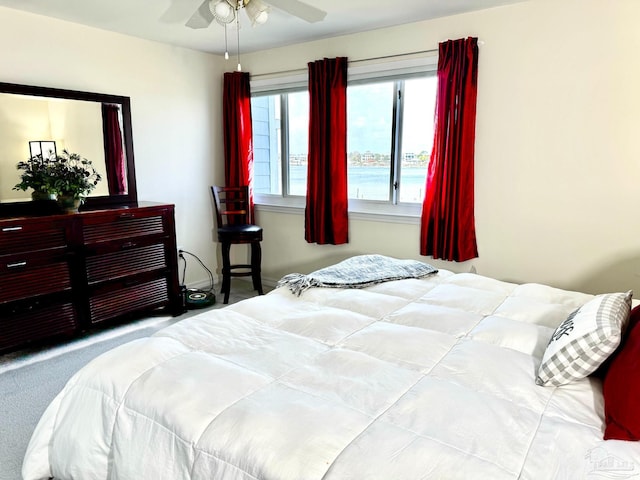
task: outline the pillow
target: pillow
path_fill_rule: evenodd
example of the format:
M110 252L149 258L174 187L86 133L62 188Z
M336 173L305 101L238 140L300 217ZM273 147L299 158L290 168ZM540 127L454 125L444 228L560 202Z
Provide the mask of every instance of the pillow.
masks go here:
M629 320L632 292L617 293L598 295L568 316L566 320L555 330L545 351L536 380L537 385L564 385L587 376L596 370L616 349L621 342L622 334Z
M605 416L605 426L604 439L633 440L640 440L640 417L638 413L640 402L640 305L631 311L630 330L622 344L612 359L604 379L603 387Z

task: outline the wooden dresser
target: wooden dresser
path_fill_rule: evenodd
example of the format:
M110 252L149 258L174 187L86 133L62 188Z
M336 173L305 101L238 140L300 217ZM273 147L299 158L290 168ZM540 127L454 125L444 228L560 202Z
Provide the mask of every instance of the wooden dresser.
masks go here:
M140 203L133 205L81 212L77 214L0 218L0 351L15 349L29 343L62 335L73 335L100 324L137 318L152 310L163 308L175 315L183 312L180 298L173 205Z

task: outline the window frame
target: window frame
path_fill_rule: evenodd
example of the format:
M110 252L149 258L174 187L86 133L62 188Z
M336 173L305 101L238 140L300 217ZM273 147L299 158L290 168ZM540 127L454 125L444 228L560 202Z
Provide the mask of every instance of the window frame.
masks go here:
M402 130L403 98L398 99L397 82L403 82L407 79L437 74L437 52L430 50L427 54L411 55L406 58L393 57L363 61L349 62L347 86L386 81L394 81L395 94L393 117L393 130L391 154L390 191L390 200L386 201L353 199L349 197L348 204L349 217L353 219L372 220L379 221L382 216L387 222L418 223L422 207L421 203L399 202L399 189L394 187L394 183L401 173L400 156L402 145ZM285 102L281 101L281 116L286 119L286 128L281 128L280 138L282 151L281 166L282 194L254 193L254 201L258 210L262 210L283 213L296 213L303 214L306 206L306 196L289 194L288 176L289 162L282 159L288 158L288 112L288 105L284 106ZM306 69L282 74L269 74L251 78L251 95L279 95L308 90Z

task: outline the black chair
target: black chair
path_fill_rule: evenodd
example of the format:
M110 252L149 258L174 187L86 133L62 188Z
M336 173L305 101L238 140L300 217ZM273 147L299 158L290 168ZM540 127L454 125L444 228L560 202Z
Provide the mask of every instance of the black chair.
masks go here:
M253 287L261 296L263 292L261 278L261 245L263 231L260 226L253 224L249 204L248 187L231 187L211 186L216 211L218 240L221 244L223 265L222 272L223 278L221 291L224 295L224 304L228 303L231 284L231 277L252 276ZM230 264L230 250L232 244L250 244L251 250L251 264Z

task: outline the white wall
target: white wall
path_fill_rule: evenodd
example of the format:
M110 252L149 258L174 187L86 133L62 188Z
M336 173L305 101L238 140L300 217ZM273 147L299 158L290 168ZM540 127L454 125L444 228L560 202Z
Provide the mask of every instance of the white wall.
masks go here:
M307 62L324 57L346 56L353 60L434 48L440 41L476 35L483 44L480 48L476 151L476 218L479 258L462 264L434 261L434 265L456 271L468 271L474 266L479 273L517 282L542 282L564 288L601 292L633 288L640 297L640 222L634 217L640 203L638 183L640 176L640 89L636 86L640 73L640 3L636 0L536 0L515 5L267 51L243 56L243 69L258 74L304 68ZM385 224L351 219L349 246L318 246L305 244L303 216L261 210L257 218L264 227L263 271L266 278L275 279L290 271L308 271L351 254L369 252L431 260L418 254L419 225Z
M215 269L216 263L215 246L212 241L213 220L209 186L223 178L222 162L221 95L223 62L220 57L174 47L4 8L0 8L0 61L3 66L0 81L120 95L131 97L133 138L139 199L176 204L177 243L201 257L205 263ZM206 280L207 274L191 261L187 271L187 282Z

